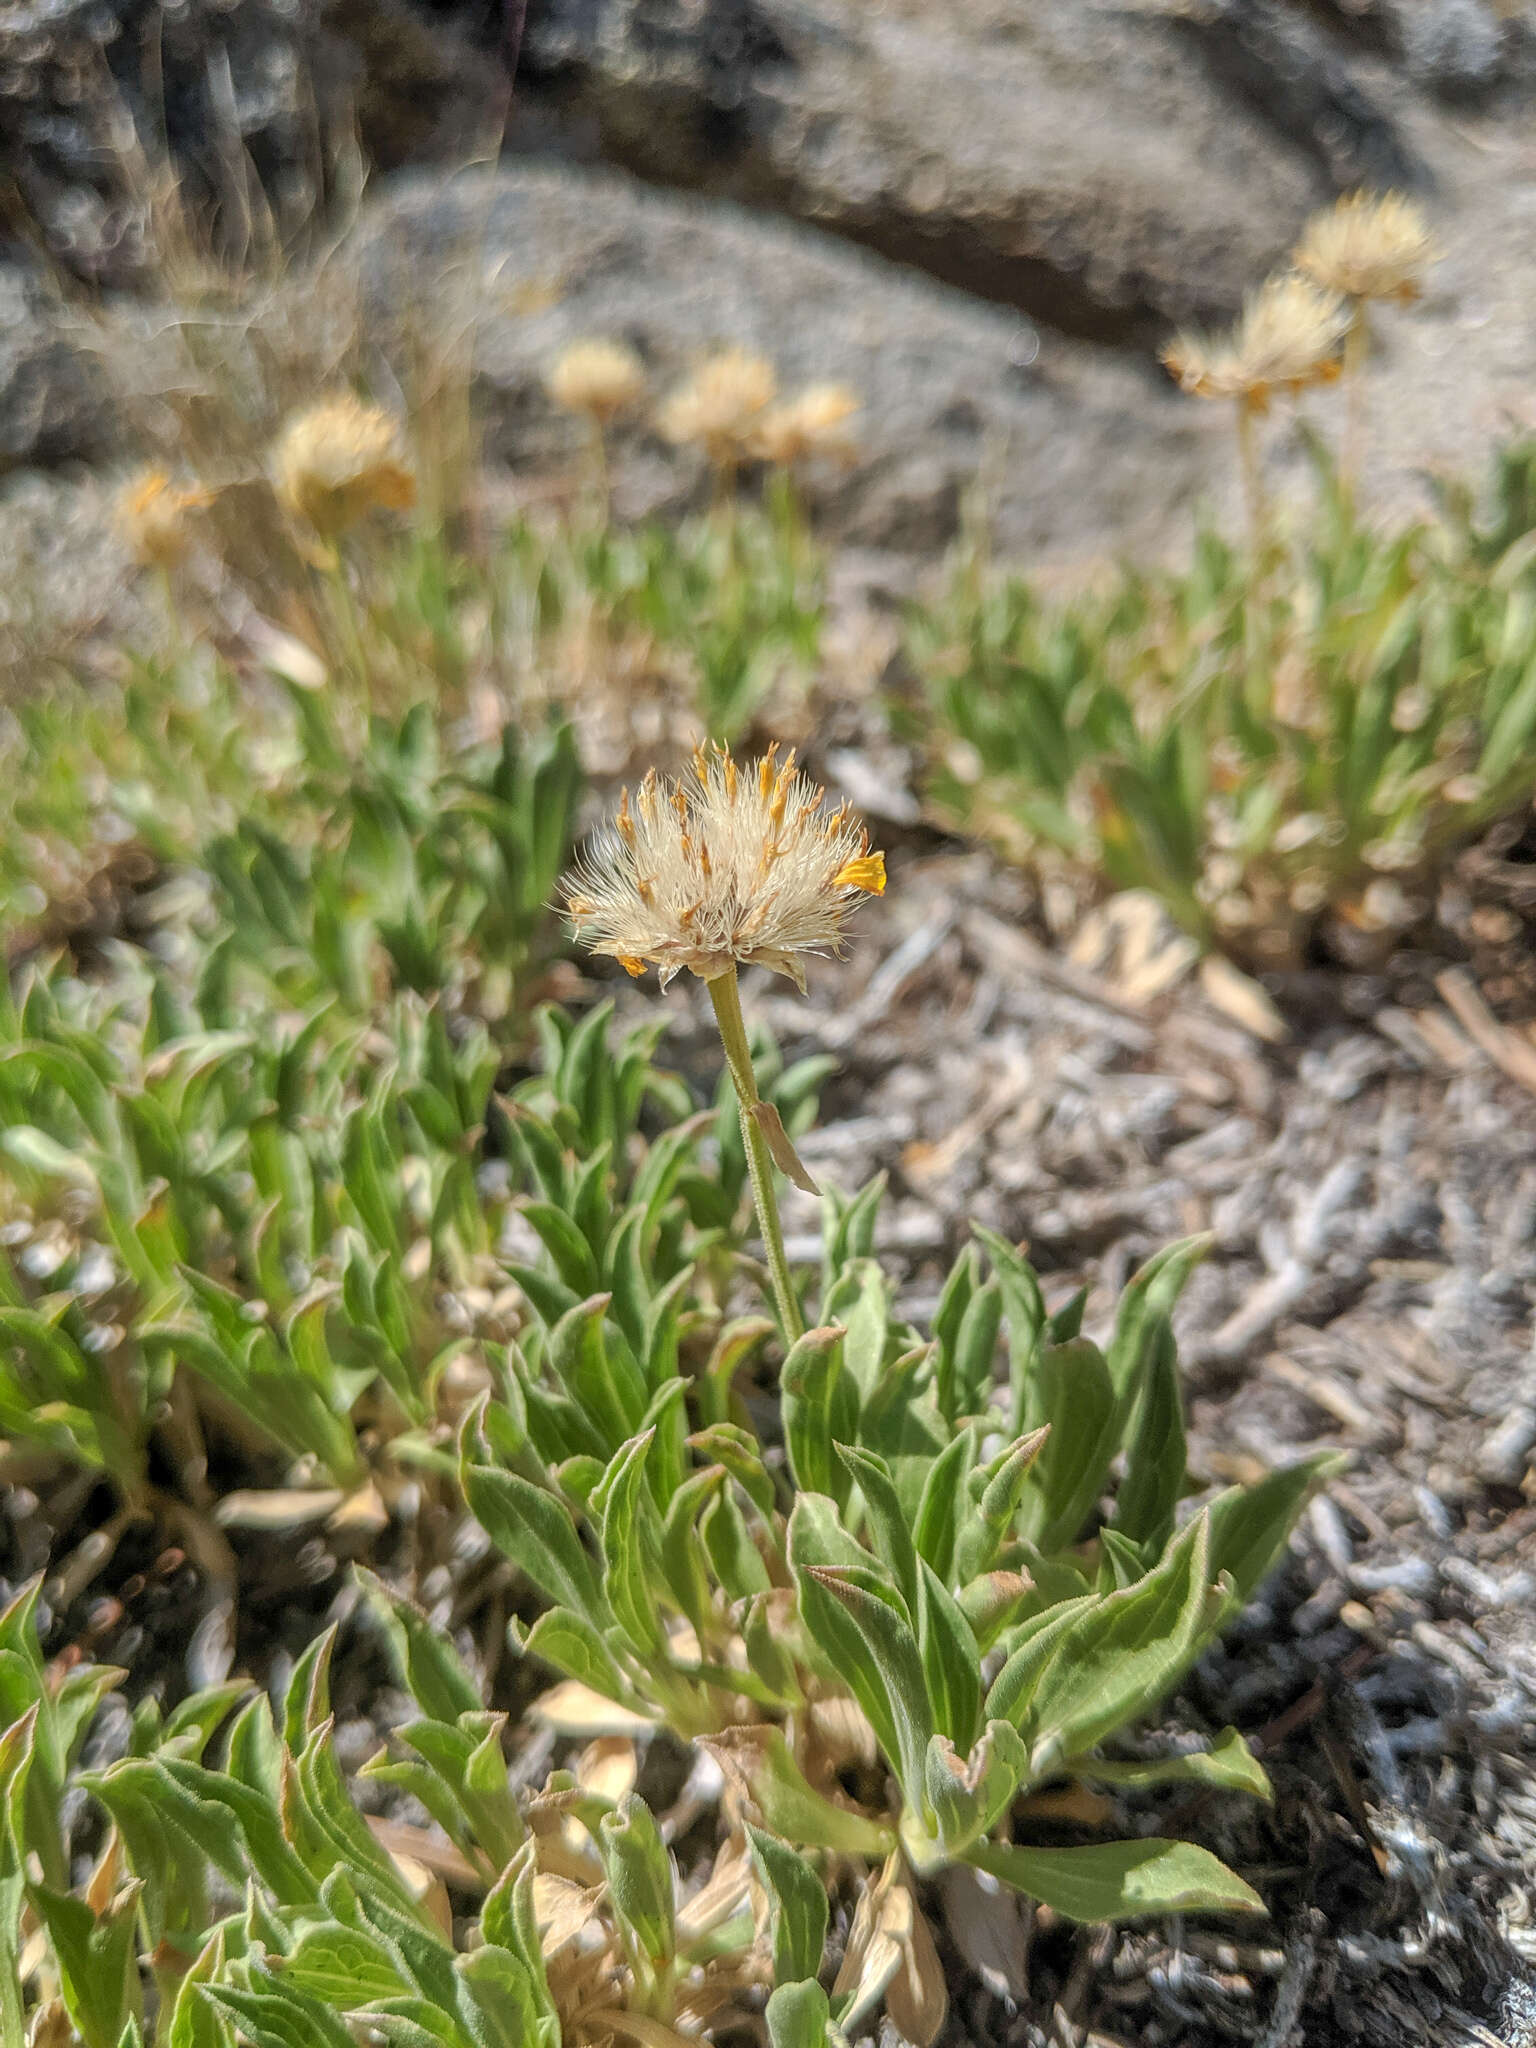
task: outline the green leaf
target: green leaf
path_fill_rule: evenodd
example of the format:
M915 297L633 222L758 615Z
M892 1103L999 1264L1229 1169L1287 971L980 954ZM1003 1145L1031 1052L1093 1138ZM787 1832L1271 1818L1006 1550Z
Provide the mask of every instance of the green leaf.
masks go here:
M266 1970L253 1971L249 1989L228 1984L199 1986L200 1995L233 2019L252 2048L352 2048L352 2036L340 2016L318 1998Z
M988 1253L1002 1297L1003 1314L1008 1327L1010 1374L1013 1402L1013 1435L1023 1435L1031 1405L1031 1385L1035 1359L1046 1325L1046 1312L1037 1276L1021 1252L997 1233L973 1222L972 1233Z
M981 1708L981 1656L973 1630L957 1602L924 1560L918 1603L918 1642L926 1686L936 1728L962 1751L969 1749L977 1734Z
M330 1923L305 1929L283 1963L283 1981L345 2012L378 2000L396 1997L409 1988L384 1943L371 1933Z
M1233 1487L1218 1495L1206 1510L1210 1523L1212 1572L1230 1577L1234 1606L1246 1604L1276 1562L1302 1505L1320 1483L1348 1466L1349 1454L1324 1451L1267 1475L1250 1487Z
M919 1648L908 1615L895 1596L885 1597L874 1573L852 1568L794 1565L802 1617L809 1634L842 1677L873 1726L898 1777L907 1803L920 1809L923 1801L923 1767L928 1745L935 1731Z
M1046 1345L1036 1359L1029 1430L1048 1425L1050 1433L1036 1457L1025 1498L1024 1529L1047 1552L1076 1542L1104 1484L1117 1442L1117 1403L1105 1358L1089 1340L1080 1338L1063 1345Z
M1188 1843L1154 1837L1133 1841L1065 1848L1033 1848L979 1843L968 1851L965 1860L1071 1920L1091 1924L1132 1919L1154 1914L1192 1912L1264 1912L1259 1895L1208 1851Z
M433 1720L454 1724L461 1714L479 1711L483 1703L480 1689L444 1634L432 1626L416 1606L394 1593L372 1573L360 1565L354 1567L354 1577L386 1633L400 1678L422 1712Z
M844 1333L836 1327L821 1327L807 1332L792 1345L779 1374L779 1397L785 1445L795 1485L801 1494L822 1494L844 1506L850 1490L845 1472L833 1453L833 1442L849 1440L854 1434L858 1395L844 1367Z
M1107 1354L1107 1366L1121 1415L1125 1414L1140 1389L1142 1379L1159 1346L1173 1310L1193 1270L1210 1248L1210 1236L1189 1237L1161 1250L1136 1273L1121 1295L1113 1334Z
M862 1493L873 1548L889 1572L911 1616L918 1613L920 1595L918 1556L885 1460L871 1451L834 1441L833 1452Z
M943 1580L948 1578L954 1563L957 1537L960 1530L964 1480L976 1451L970 1429L962 1429L928 1467L911 1536L917 1552Z
M806 1860L775 1837L747 1823L746 1830L754 1869L769 1900L773 1979L781 1987L816 1976L821 1966L829 1919L829 1901L825 1884Z
M1211 1586L1208 1526L1200 1515L1179 1536L1159 1566L1126 1590L1068 1605L1066 1625L1059 1631L1042 1631L1038 1640L1051 1642L1050 1654L1021 1699L1011 1657L993 1686L987 1705L988 1717L1008 1719L1019 1729L1030 1751L1031 1773L1037 1780L1098 1743L1117 1728L1148 1713L1195 1660L1218 1628L1223 1603ZM1016 1654L1028 1661L1032 1643Z
M700 1745L714 1756L760 1817L764 1829L786 1842L879 1861L895 1847L894 1830L823 1796L809 1784L792 1755L780 1728L767 1724L729 1727L716 1735L699 1737Z
M830 2006L827 1994L815 1980L809 1978L799 1982L780 1982L770 1996L765 2011L770 2048L826 2048L830 2038Z
M59 1975L60 1989L67 2011L87 2048L116 2048L127 2024L141 2012L141 1996L135 1944L139 1887L136 1882L123 1888L99 1916L85 1902L37 1884L27 1886L27 1898L48 1934Z
M594 1569L567 1510L555 1495L514 1474L470 1462L467 1434L461 1449L461 1483L469 1509L501 1552L519 1566L552 1604L573 1610L598 1626L606 1626L610 1615Z
M1155 1335L1136 1405L1124 1476L1118 1489L1111 1526L1133 1542L1160 1552L1173 1529L1175 1511L1186 1478L1186 1445L1175 1346L1170 1328L1164 1323Z
M1237 1729L1228 1727L1216 1738L1209 1749L1142 1761L1082 1758L1073 1763L1074 1775L1097 1782L1139 1787L1170 1782L1192 1782L1248 1794L1269 1802L1273 1795L1267 1774Z
M669 1662L669 1649L658 1603L665 1586L660 1519L646 1480L646 1461L656 1434L648 1430L622 1446L591 1498L591 1511L599 1523L604 1564L603 1593L609 1610L638 1656Z
M1035 1463L1050 1435L1049 1425L1044 1425L1008 1445L981 1471L970 1475L970 1491L981 1487L974 1512L965 1520L958 1534L954 1564L954 1576L966 1583L990 1569L1010 1535Z
M1027 1754L1018 1733L1004 1721L992 1721L968 1757L961 1759L952 1743L936 1735L924 1764L928 1805L934 1816L935 1832L932 1836L914 1826L912 1816L904 1816L903 1838L915 1870L932 1870L954 1860L995 1825L1015 1799L1027 1770Z
M598 1843L608 1881L610 1897L627 1944L652 1972L664 1970L676 1954L674 1879L670 1858L650 1809L634 1793L626 1793L615 1811L604 1816L598 1827Z
M522 1653L546 1663L557 1671L633 1712L642 1713L649 1711L620 1670L605 1639L587 1618L569 1610L554 1609L540 1616L522 1642Z

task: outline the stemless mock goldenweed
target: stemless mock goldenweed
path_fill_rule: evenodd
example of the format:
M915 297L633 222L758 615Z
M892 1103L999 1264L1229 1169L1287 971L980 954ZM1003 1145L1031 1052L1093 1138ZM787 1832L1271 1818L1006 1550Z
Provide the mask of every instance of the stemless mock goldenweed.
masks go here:
M1315 383L1332 380L1340 371L1338 352L1350 322L1338 292L1322 290L1309 279L1285 274L1271 278L1247 302L1238 325L1224 338L1182 332L1162 353L1163 362L1183 390L1202 397L1239 400L1254 411L1263 411L1276 390L1293 393Z
M1359 192L1343 196L1334 206L1311 217L1292 256L1298 270L1325 289L1355 299L1413 301L1422 291L1422 274L1439 253L1421 207L1400 193L1375 194Z
M676 444L696 443L703 446L711 463L720 471L733 469L750 447L751 438L766 408L772 404L778 390L775 368L766 359L736 347L709 358L662 406L656 422L664 438Z
M139 474L125 486L118 501L117 520L126 541L140 564L167 572L179 566L190 552L194 538L192 516L212 504L214 493L200 487L175 485L164 471L152 468Z
M610 424L619 414L637 405L647 385L644 367L635 351L621 342L595 339L573 342L556 359L546 376L546 388L553 401L565 410L588 418L600 427Z
M1265 525L1266 507L1254 422L1266 412L1275 391L1292 393L1339 376L1342 365L1339 352L1352 324L1343 298L1296 274L1272 276L1247 302L1238 325L1224 338L1181 332L1162 352L1161 360L1183 390L1199 397L1234 401L1239 457L1251 528L1256 540Z
M272 477L281 502L325 539L332 540L374 509L407 510L415 503L416 478L403 453L400 425L386 412L348 393L324 399L291 419L281 432L272 454Z
M841 951L847 916L860 898L885 891L885 860L845 805L830 810L823 789L797 770L793 749L780 763L775 745L754 765L739 765L724 746L696 750L689 773L666 784L651 770L631 803L626 789L614 820L600 833L564 884L566 906L579 941L595 952L614 957L635 977L654 964L664 986L686 967L708 987L738 1103L749 1174L782 1332L789 1343L805 1326L788 1267L773 1180L775 1163L808 1192L816 1192L773 1107L760 1099L739 998L737 966L754 963L786 975L805 990L804 957Z
M821 455L848 462L855 454L853 438L844 431L846 421L862 408L860 396L849 387L831 382L811 386L768 409L763 415L752 437L752 451L770 464L786 467Z
M654 964L664 986L683 968L710 982L741 964L761 965L788 976L805 991L804 955L840 951L847 914L861 896L884 892L884 855L870 850L868 831L851 817L847 804L828 810L823 789L797 770L792 750L780 764L773 746L754 766L741 767L724 748L696 751L689 774L665 785L652 770L639 788L633 807L625 790L615 820L600 833L567 883L566 902L578 939L595 952L615 957L634 976Z

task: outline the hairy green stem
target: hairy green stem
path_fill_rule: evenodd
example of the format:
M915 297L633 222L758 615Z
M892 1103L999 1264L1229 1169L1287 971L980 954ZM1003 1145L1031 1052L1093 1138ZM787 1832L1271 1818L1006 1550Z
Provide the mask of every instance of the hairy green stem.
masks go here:
M756 1083L740 1002L736 969L733 964L726 973L707 982L730 1073L738 1098L742 1133L752 1191L783 1336L788 1345L804 1333L804 1322L790 1276L777 1204L771 1155L755 1110L761 1099Z
M1341 481L1353 497L1364 447L1364 373L1371 346L1366 301L1356 302L1344 343L1343 372L1345 403L1345 421L1340 465Z
M1267 511L1257 441L1255 408L1246 396L1240 396L1236 403L1236 432L1243 489L1253 547L1256 553L1262 543L1267 522Z

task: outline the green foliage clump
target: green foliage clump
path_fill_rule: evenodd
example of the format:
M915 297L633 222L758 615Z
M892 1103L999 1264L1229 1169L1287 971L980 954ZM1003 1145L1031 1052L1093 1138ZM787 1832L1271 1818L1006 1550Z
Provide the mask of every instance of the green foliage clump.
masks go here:
M1446 857L1527 799L1536 773L1536 575L1529 542L1536 450L1523 444L1500 455L1490 507L1481 517L1469 494L1446 494L1440 518L1377 531L1319 457L1319 504L1302 526L1247 553L1207 530L1187 571L1121 573L1108 593L1050 606L1016 579L994 585L973 564L934 613L914 618L911 641L944 728L929 762L929 793L942 814L1041 868L1067 869L1086 894L1098 886L1152 889L1193 936L1259 967L1295 964L1319 934L1353 960L1370 957L1427 914Z
M499 1716L449 1642L402 1596L360 1573L417 1713L361 1776L424 1810L449 1847L449 1879L468 1913L362 1819L334 1750L325 1638L299 1660L278 1712L234 1683L195 1696L170 1716L141 1705L118 1760L82 1770L78 1751L96 1705L124 1674L84 1666L60 1680L38 1657L30 1592L0 1618L3 1816L0 1926L39 1927L21 2003L0 2014L0 2040L19 2045L38 2001L56 1997L85 2044L345 2041L356 2026L455 2048L597 2040L608 2029L662 2043L727 2027L763 2006L778 2048L836 2043L889 1994L898 1968L924 1973L921 1880L960 1862L1082 1921L1259 1907L1251 1887L1198 1844L1150 1835L1068 1844L1030 1840L1029 1795L1066 1779L1134 1790L1180 1780L1267 1797L1264 1771L1231 1728L1207 1748L1152 1759L1115 1754L1116 1738L1158 1706L1260 1582L1327 1460L1313 1459L1179 1513L1187 1478L1170 1312L1201 1245L1174 1246L1130 1283L1104 1350L1081 1333L1082 1297L1047 1314L1034 1273L1012 1246L984 1231L953 1267L927 1339L900 1320L871 1247L880 1186L829 1206L821 1321L784 1359L774 1420L748 1392L767 1318L720 1323L682 1265L639 1257L681 1176L663 1138L629 1179L604 1292L567 1304L596 1211L572 1238L533 1205L549 1264L519 1273L535 1317L460 1428L458 1470L469 1513L539 1594L545 1611L512 1642L563 1680L540 1709L556 1726L650 1725L702 1740L724 1766L730 1833L704 1891L684 1900L655 1818L641 1801L558 1769L538 1791L515 1789ZM583 1033L550 1023L563 1055L553 1119L515 1113L531 1158L569 1110L574 1069L621 1114L634 1099L635 1046L604 1070ZM860 1887L865 1921L830 1992L822 1980L830 1884ZM83 1880L70 1841L83 1801L112 1831Z
M1127 1290L1107 1352L1081 1335L1081 1299L1048 1317L1033 1272L1013 1248L986 1232L953 1268L928 1339L900 1321L869 1248L879 1190L830 1206L823 1321L792 1347L779 1374L778 1427L765 1443L729 1387L769 1325L729 1327L687 1373L670 1301L643 1324L612 1295L541 1301L540 1351L557 1363L558 1396L521 1367L509 1401L483 1403L463 1427L460 1475L471 1511L550 1603L522 1647L589 1695L712 1744L765 1827L802 1848L904 1860L918 1874L966 1860L1079 1918L1108 1919L1171 1904L1254 1905L1251 1894L1201 1850L1145 1842L1043 1851L994 1840L1021 1793L1065 1775L1133 1782L1183 1774L1262 1791L1264 1777L1232 1731L1211 1754L1145 1768L1099 1763L1099 1746L1152 1708L1210 1644L1267 1571L1320 1468L1316 1460L1224 1494L1179 1523L1187 1472L1169 1311L1201 1247L1180 1245L1151 1263ZM860 1810L839 1789L825 1703L848 1699L896 1787L891 1803ZM1008 1383L994 1386L993 1351L1007 1337Z

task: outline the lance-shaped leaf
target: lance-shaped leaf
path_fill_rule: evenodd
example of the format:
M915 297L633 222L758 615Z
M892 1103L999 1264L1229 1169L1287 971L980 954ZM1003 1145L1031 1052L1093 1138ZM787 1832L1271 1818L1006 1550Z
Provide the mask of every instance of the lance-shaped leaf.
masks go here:
M1031 1470L1022 1529L1046 1553L1076 1541L1103 1488L1118 1443L1118 1414L1115 1390L1104 1357L1089 1339L1077 1338L1066 1344L1044 1344L1035 1362L1030 1426L1050 1429Z
M1205 1511L1210 1521L1211 1570L1230 1578L1232 1605L1241 1606L1250 1598L1279 1557L1299 1510L1316 1486L1349 1464L1348 1453L1323 1451L1266 1475L1250 1487L1232 1487L1216 1497Z
M478 1712L483 1704L480 1689L444 1634L430 1624L417 1606L394 1593L368 1569L356 1565L353 1575L386 1633L399 1676L422 1712L433 1720L454 1724L461 1714Z
M565 1507L554 1494L519 1475L473 1461L472 1418L467 1420L460 1446L460 1481L470 1510L498 1548L522 1569L551 1603L569 1609L602 1627L611 1619L593 1564Z
M886 1588L873 1570L806 1565L796 1567L802 1617L809 1634L840 1673L869 1720L896 1771L906 1801L921 1811L924 1801L924 1757L935 1730L916 1635L898 1595Z
M774 1983L786 1986L805 1979L814 1979L820 1968L828 1929L829 1901L825 1884L806 1860L775 1837L747 1823L747 1833L754 1870L768 1900Z
M858 1404L857 1391L844 1369L844 1332L836 1327L810 1329L792 1345L779 1374L780 1408L791 1473L799 1492L822 1494L844 1505L849 1491L848 1478L833 1453L833 1444L853 1437Z
M1269 1801L1273 1795L1268 1776L1239 1731L1228 1726L1207 1749L1145 1760L1076 1759L1073 1773L1091 1781L1135 1788L1165 1783L1196 1783L1244 1793Z
M1186 1446L1176 1352L1171 1330L1165 1320L1154 1332L1134 1409L1125 1475L1118 1489L1111 1527L1135 1543L1161 1551L1173 1529L1175 1510L1186 1481Z
M1157 1569L1126 1590L1098 1598L1077 1612L1053 1642L1052 1655L1035 1679L1022 1713L1004 1714L1020 1728L1030 1752L1032 1776L1040 1777L1154 1707L1201 1652L1218 1627L1223 1603L1209 1579L1209 1528L1200 1515L1181 1534ZM998 1697L1008 1670L1006 1665L989 1700L989 1712L999 1713Z
M141 2013L141 1993L136 1951L138 1881L125 1886L99 1914L84 1901L40 1885L27 1886L27 1898L50 1940L65 2006L86 2048L117 2048L125 2027Z
M642 1971L653 1975L667 1969L676 1954L675 1887L671 1861L650 1808L632 1792L623 1797L617 1810L604 1816L598 1827L598 1842L615 1911L627 1948Z
M982 1843L971 1848L965 1861L1047 1905L1065 1918L1086 1923L1113 1922L1166 1912L1263 1912L1263 1901L1251 1887L1206 1850L1189 1843L1153 1837L1139 1840L1065 1848L1034 1848Z
M1050 1436L1050 1425L1043 1425L1007 1445L988 1466L970 1475L967 1491L975 1496L974 1508L962 1519L955 1542L954 1575L962 1585L991 1569L1011 1532L1035 1463Z
M627 1442L613 1460L591 1499L591 1512L599 1520L604 1563L603 1594L616 1623L637 1655L669 1661L669 1648L658 1605L666 1584L662 1553L662 1525L646 1480L646 1462L655 1434L649 1430Z

